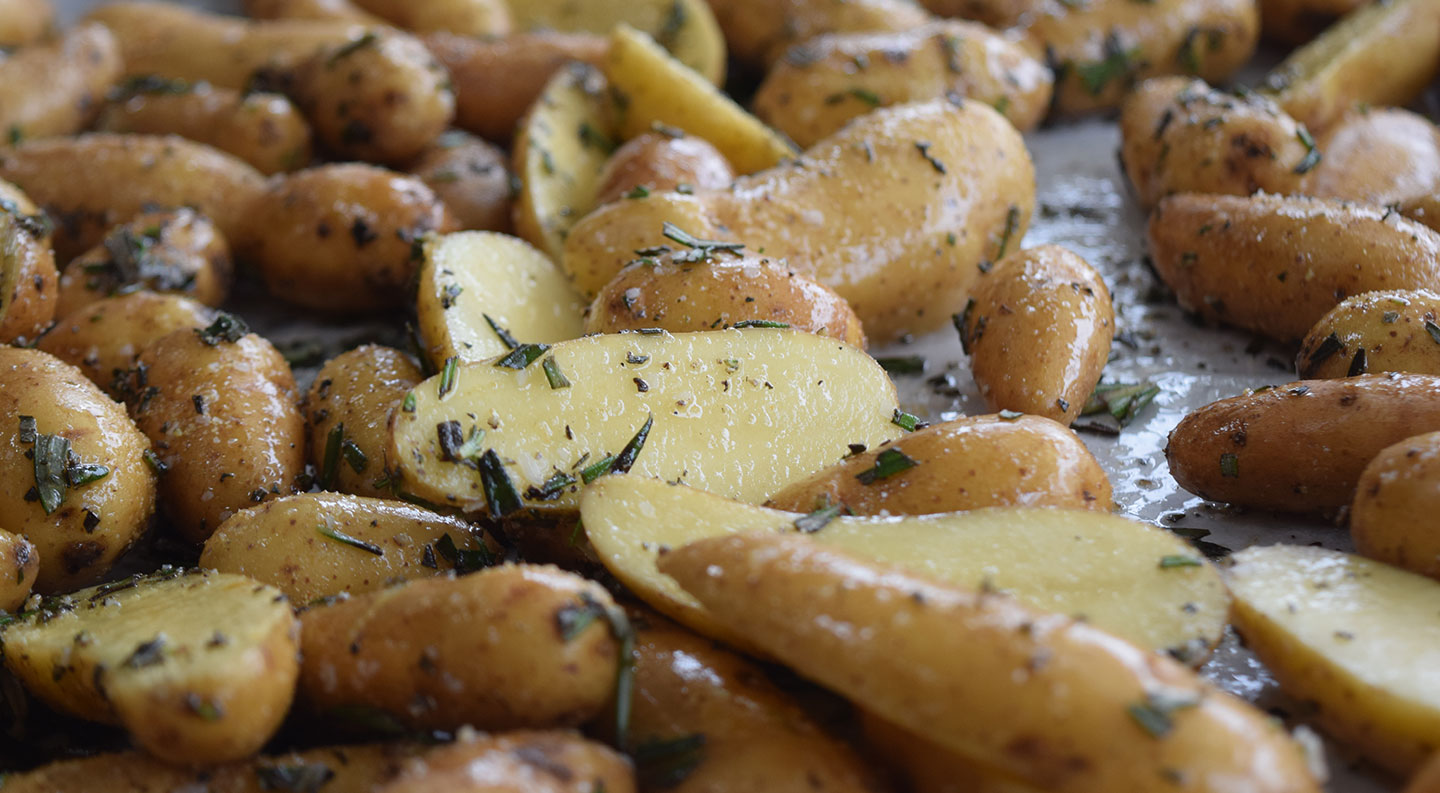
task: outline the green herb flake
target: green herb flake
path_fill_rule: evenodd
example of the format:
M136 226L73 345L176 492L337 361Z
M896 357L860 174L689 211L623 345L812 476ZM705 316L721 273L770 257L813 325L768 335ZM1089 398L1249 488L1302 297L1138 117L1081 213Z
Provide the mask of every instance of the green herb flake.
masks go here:
M344 425L342 421L330 429L328 433L322 463L319 484L322 489L331 489L338 471L342 443L344 438Z
M1238 457L1232 453L1222 453L1220 457L1220 470L1223 477L1230 478L1238 478L1239 474Z
M631 199L642 199L651 196L651 190L647 185L639 184L625 194L624 198Z
M1142 409L1151 404L1160 391L1158 386L1148 382L1144 382L1137 384L1099 384L1082 409L1081 414L1086 416L1104 413L1110 414L1122 428L1128 425Z
M1306 149L1306 154L1299 164L1294 169L1295 174L1305 174L1321 162L1322 156L1316 145L1312 135L1304 125L1297 127L1296 136L1299 141Z
M1440 344L1440 325L1437 325L1434 321L1426 320L1424 324L1425 330L1435 343Z
M997 262L1004 257L1008 251L1019 225L1021 211L1018 205L1012 205L1008 209L1001 239L994 258Z
M501 326L497 321L487 314L481 314L489 326L496 335L507 348L513 350L522 345L510 334L508 330Z
M204 329L198 329L194 331L203 343L209 346L217 346L222 342L234 343L251 331L243 320L232 314L221 312L213 323Z
M493 448L488 450L479 458L478 465L488 510L491 517L499 518L504 517L522 508L523 504L508 473L498 455Z
M678 786L704 762L706 739L704 734L696 733L667 740L652 739L637 746L633 753L638 781L644 790L661 790Z
M345 439L341 444L341 454L346 462L356 474L362 473L368 465L368 458L356 442L350 439Z
M759 328L786 329L791 328L790 324L782 322L767 320L741 320L732 324L731 327L736 329Z
M401 403L401 408L403 412L410 413L414 413L416 409L416 397L413 391L407 392Z
M493 363L495 367L517 370L523 370L540 358L550 349L549 345L535 343L537 344L525 344L515 348L508 354Z
M528 500L543 501L555 499L568 488L576 484L577 480L571 475L561 472L552 476L539 486L532 486L527 489L525 496Z
M443 365L437 390L437 397L442 400L455 389L458 378L459 355L447 357Z
M742 243L708 240L695 237L672 223L667 221L662 224L662 232L665 237L690 249L672 256L673 261L681 263L704 261L721 252L737 255L745 247ZM636 251L642 255L647 255Z
M646 421L616 457L610 469L611 473L625 473L630 471L644 445L653 426L653 414L648 416Z
M1173 714L1177 711L1198 706L1199 696L1185 696L1173 694L1151 692L1144 701L1127 705L1127 711L1135 723L1153 738L1160 739L1166 737L1173 729Z
M888 373L892 375L910 375L923 374L926 366L926 360L921 356L914 355L910 356L882 357L874 359Z
M815 533L819 531L841 514L846 508L843 503L829 504L828 503L813 511L796 519L794 525L797 531L807 534Z
M457 574L462 575L480 570L495 565L497 561L494 556L481 540L478 544L478 548L472 550L460 549L450 534L446 533L435 544L435 551L450 564Z
M943 175L947 173L947 169L944 163L930 152L934 144L929 141L915 141L914 146L921 155L931 166L936 172Z
M384 557L384 550L379 546L351 536L340 531L327 524L321 524L316 527L317 533L326 538L377 556Z
M886 479L917 466L918 462L896 449L890 448L882 451L877 455L875 463L873 467L859 473L855 476L862 484L870 485L882 479Z
M913 432L926 425L916 416L903 411L897 408L892 416L891 423L896 425L908 432Z
M1134 68L1138 65L1141 51L1138 47L1127 49L1122 46L1116 36L1112 33L1105 40L1105 57L1099 61L1075 65L1075 72L1087 92L1092 96L1098 96L1110 83L1130 77Z
M581 593L579 603L567 604L558 610L555 615L557 629L562 640L567 643L577 638L589 627L605 615L605 606L586 593Z
M367 47L374 45L380 39L374 31L367 31L362 36L343 45L332 54L327 61L327 67L333 67L347 57Z
M612 466L615 460L615 455L608 455L586 467L580 471L581 479L583 483L588 485L596 479L610 472Z
M62 436L45 434L38 436L33 448L33 466L36 488L42 508L47 515L51 514L60 507L65 497L67 486L66 470L72 453L70 441Z
M545 359L542 365L543 371L552 390L568 388L572 385L570 381L561 370L558 363L553 356Z
M1174 554L1162 556L1158 564L1159 569L1168 569L1188 567L1198 567L1202 566L1202 562L1198 559L1185 555Z

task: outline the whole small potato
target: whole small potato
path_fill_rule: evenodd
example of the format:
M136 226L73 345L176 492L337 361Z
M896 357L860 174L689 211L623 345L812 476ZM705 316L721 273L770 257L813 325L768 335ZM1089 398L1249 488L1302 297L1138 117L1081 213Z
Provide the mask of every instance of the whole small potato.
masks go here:
M918 430L884 445L857 454L773 494L765 506L806 514L820 507L841 504L851 514L929 514L977 509L992 506L1045 506L1105 510L1111 509L1111 486L1103 468L1072 431L1051 419L1035 416L992 415L968 417ZM898 454L915 463L891 475L877 478L865 474L877 469L879 458Z
M975 284L972 301L956 323L976 383L992 410L1010 410L1047 417L1068 425L1077 419L1098 382L1108 360L1115 322L1110 295L1098 272L1080 256L1060 246L1048 245L1013 253L1001 259Z
M1324 158L1310 175L1304 192L1313 196L1339 198L1379 205L1395 204L1430 195L1440 190L1440 129L1420 115L1396 108L1377 108L1350 113L1325 130L1317 139L1318 148L1324 152Z
M600 176L596 205L613 202L633 195L638 197L654 192L706 190L727 188L736 177L733 167L720 151L704 139L675 130L645 133L624 143L609 157Z
M404 305L417 264L412 255L412 244L428 232L453 230L453 220L434 192L418 178L370 165L351 163L326 165L294 173L272 183L259 200L253 203L241 233L231 237L240 260L255 263L272 295L301 306L328 311L371 311Z
M1262 35L1268 41L1290 46L1298 46L1310 41L1341 17L1367 4L1370 0L1259 0Z
M120 406L108 398L76 368L38 350L0 346L0 482L0 522L5 530L23 536L33 543L40 560L33 587L42 594L65 592L101 580L121 554L146 530L155 507L156 478L146 458L151 446Z
M310 459L319 475L319 484L324 489L378 498L393 497L394 490L384 484L389 466L385 455L389 440L388 424L390 415L408 391L424 379L422 371L409 357L397 350L376 345L365 345L329 360L319 371L306 398Z
M1440 294L1427 290L1393 290L1363 293L1346 299L1324 316L1306 336L1296 357L1297 374L1303 379L1331 379L1367 373L1400 372L1440 375Z
M224 314L203 330L179 329L149 344L138 357L130 406L138 426L151 440L164 470L160 483L164 507L178 533L189 542L201 543L233 513L273 497L292 493L296 478L304 472L305 436L294 380L285 359L266 339L249 332L234 316Z
M121 76L122 68L119 46L112 34L101 25L88 24L74 28L53 44L30 46L5 59L0 59L0 133L11 144L24 139L71 135L85 128L100 110L105 91ZM0 17L7 13L0 2Z
M1440 191L1423 196L1416 197L1401 203L1399 209L1404 216L1423 224L1432 230L1440 231Z
M176 210L145 213L111 231L99 246L72 260L60 274L57 313L64 318L103 298L140 290L183 295L209 306L219 306L228 296L233 270L229 246L210 219L186 207Z
M824 0L708 0L726 40L731 57L751 66L769 65L784 56L790 47L829 33L902 31L918 27L929 21L929 15L921 8L906 0L848 0L844 2Z
M457 741L429 751L411 760L395 780L366 790L384 793L636 793L633 760L606 746L573 732L554 730L550 731L513 731L493 736L462 733ZM483 776L484 782L477 782L477 776Z
M1169 194L1186 192L1247 195L1260 191L1282 194L1299 193L1305 175L1326 162L1311 152L1319 151L1305 130L1267 98L1250 92L1239 96L1209 87L1201 80L1179 77L1148 79L1126 98L1120 109L1121 163L1142 205L1151 206Z
M18 612L34 586L39 566L39 557L34 545L24 537L8 531L0 530L0 609L10 613Z
M49 230L43 216L18 214L0 203L0 343L24 342L38 337L51 323L56 313L58 276L53 255L49 247Z
M351 0L360 8L401 28L417 32L444 32L477 37L501 37L511 33L512 23L509 8L504 0L428 0L424 2L408 2L404 0Z
M505 151L487 141L459 130L452 130L443 134L408 167L408 171L425 182L450 211L460 230L484 230L509 233L511 226L511 213L515 190Z
M674 332L714 330L744 322L776 322L805 331L840 339L859 347L866 346L860 322L847 302L832 290L796 272L783 261L751 256L734 259L719 257L694 263L676 261L674 254L657 259L642 259L625 268L599 292L587 313L586 332L611 333L657 327Z
M1432 432L1406 439L1384 449L1368 463L1361 474L1350 513L1350 533L1359 554L1434 578L1440 578L1440 536L1434 518L1440 508L1440 432Z
M0 47L12 47L34 43L44 37L50 30L54 21L54 10L51 0L0 0Z
M129 373L139 352L150 343L169 333L183 328L200 329L214 321L215 312L203 304L181 295L139 291L105 298L84 306L73 314L63 316L38 342L37 347L80 369L94 383L115 400L125 400L130 387Z

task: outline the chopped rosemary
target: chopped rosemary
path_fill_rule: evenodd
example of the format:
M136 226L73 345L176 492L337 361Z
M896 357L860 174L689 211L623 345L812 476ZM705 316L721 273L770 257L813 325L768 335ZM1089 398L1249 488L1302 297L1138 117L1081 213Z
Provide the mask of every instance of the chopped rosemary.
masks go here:
M322 536L335 541L358 549L377 556L384 556L384 550L378 546L351 536L340 531L327 524L321 524L316 527L317 532Z
M873 467L859 473L855 476L862 484L869 485L877 481L888 478L909 469L916 467L919 463L893 447L882 451L878 454Z
M521 345L508 331L487 314L481 314L492 330L506 347L513 350Z
M492 517L503 517L522 508L523 504L515 487L497 453L493 448L488 450L479 458L478 466L489 513Z
M494 366L501 368L507 368L517 370L523 370L536 361L550 349L547 344L525 344L515 348L508 354L496 361Z
M908 413L896 408L890 422L909 432L913 432L925 425L917 416Z
M736 329L759 328L778 328L782 329L791 328L790 324L782 322L766 320L741 320L732 324L731 327Z
M564 375L554 357L552 356L545 359L542 366L548 382L552 390L555 389L570 388L571 384L570 380Z
M1232 453L1222 453L1220 457L1220 469L1222 476L1229 478L1239 478L1238 457Z
M841 503L830 504L826 504L809 513L798 518L794 522L795 528L802 533L808 534L818 532L842 513L845 509L845 505Z
M454 390L458 377L459 355L447 357L441 371L437 391L437 397L442 400Z
M1322 156L1311 134L1305 126L1299 125L1296 132L1296 137L1306 149L1306 154L1299 164L1294 169L1295 174L1305 174L1321 162Z
M243 320L232 314L221 312L210 326L203 329L196 329L195 332L202 342L209 346L216 346L223 342L234 343L251 331Z
M1202 562L1198 559L1185 555L1176 554L1162 556L1158 564L1159 569L1168 569L1184 567L1197 567L1202 566Z
M330 489L333 485L337 473L344 433L344 425L342 421L334 426L327 434L327 439L323 457L319 483L322 489Z

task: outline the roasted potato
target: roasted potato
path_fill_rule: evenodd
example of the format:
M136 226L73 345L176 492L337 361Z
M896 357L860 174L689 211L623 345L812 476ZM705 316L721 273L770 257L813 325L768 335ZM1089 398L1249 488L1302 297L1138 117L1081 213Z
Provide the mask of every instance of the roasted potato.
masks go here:
M331 359L317 373L305 400L308 437L309 458L318 474L318 483L322 489L373 497L393 497L395 492L385 480L390 467L387 457L389 417L406 393L425 378L422 371L409 357L397 350L376 345L364 345Z
M1171 472L1181 487L1207 499L1271 510L1312 513L1349 505L1364 467L1384 448L1414 435L1440 430L1440 376L1389 374L1360 375L1339 380L1307 380L1218 401L1188 414L1171 433L1165 452Z
M51 0L0 0L0 47L13 47L37 42L49 32L54 21L54 9Z
M931 20L927 12L907 0L849 0L839 3L828 0L710 0L709 4L730 48L730 55L751 66L769 65L784 56L791 47L828 33L904 31L921 26Z
M1440 504L1438 483L1440 479L1440 433L1432 432L1405 439L1380 451L1366 466L1359 479L1350 513L1350 533L1358 554L1433 578L1440 578L1440 532L1436 531L1431 517Z
M522 2L508 1L517 31L553 31L607 34L618 25L625 24L648 34L673 54L675 58L716 85L723 85L726 66L726 42L716 22L710 3L705 0L627 0L623 2L596 2L576 3L571 0L529 0Z
M410 760L403 772L393 781L372 789L377 793L551 793L636 793L634 770L630 759L610 748L572 732L553 730L549 731L514 731L494 736L463 734L455 742L429 751Z
M729 161L708 141L672 128L662 127L660 131L643 133L625 142L610 157L600 175L597 204L603 204L629 197L642 197L652 192L687 191L720 189L730 186L736 175Z
M1440 375L1440 294L1426 290L1392 290L1362 293L1346 299L1320 319L1306 336L1296 357L1296 372L1301 379L1332 379L1368 373L1399 372Z
M23 214L18 208L12 209L0 199L0 343L31 342L47 329L56 315L59 277L50 245L50 225L44 214Z
M508 4L503 0L430 0L420 3L412 3L401 0L351 0L356 6L401 28L422 33L443 31L478 37L498 37L510 33L512 28L511 17Z
M323 20L350 22L368 27L377 27L387 24L384 20L361 9L349 0L245 0L242 4L246 15L254 19L272 20L279 19Z
M1440 192L1440 129L1422 116L1398 108L1375 108L1352 113L1343 117L1317 139L1317 148L1324 153L1324 158L1310 175L1304 192L1319 197L1332 197L1379 205L1398 204Z
M1045 793L1040 789L1016 780L1013 776L1003 774L936 744L924 735L906 730L872 714L862 713L863 732L866 743L887 760L909 784L911 793Z
M36 696L53 707L79 717L123 726L137 744L156 757L177 764L219 763L242 759L256 753L278 728L294 696L298 667L298 624L286 599L277 591L245 577L207 571L184 572L167 567L148 578L139 575L44 602L24 614L0 636L5 665Z
M1369 0L1259 0L1262 34L1266 40L1292 47L1302 45L1320 35L1339 18L1369 3Z
M21 606L30 595L38 573L39 559L34 545L24 537L8 531L0 530L0 609L10 613L18 612Z
M451 130L443 134L413 162L409 164L408 171L426 183L451 212L460 230L484 230L508 233L511 229L512 204L516 192L508 165L507 156L503 150L479 138L459 130Z
M1404 793L1437 793L1440 789L1440 758L1440 754L1435 754L1411 777L1404 789Z
M73 28L55 43L28 47L0 62L0 132L11 145L23 140L74 134L86 128L100 110L105 93L122 74L119 46L112 34L103 26L91 24ZM0 7L0 15L7 13Z

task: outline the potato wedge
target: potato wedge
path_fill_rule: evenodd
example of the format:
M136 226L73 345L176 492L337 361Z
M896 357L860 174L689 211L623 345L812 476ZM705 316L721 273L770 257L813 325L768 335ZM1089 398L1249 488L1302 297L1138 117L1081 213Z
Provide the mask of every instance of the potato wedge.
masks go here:
M552 343L580 337L584 332L585 304L558 266L544 254L521 239L498 233L474 231L427 237L423 244L416 311L422 343L433 368L437 371L452 356L463 362L482 361L508 352L515 343Z
M568 731L513 731L493 736L464 733L453 743L430 750L410 760L398 779L372 789L376 793L635 793L635 773L630 759L609 747Z
M1171 533L1115 516L1081 510L996 508L921 517L848 518L831 508L806 515L748 506L699 491L633 476L607 478L593 485L583 501L582 519L587 536L609 570L650 605L701 632L724 639L737 635L655 568L665 550L706 538L757 531L785 534L805 533L818 544L968 589L1001 590L1030 607L1084 618L1091 624L1153 650L1168 651L1187 662L1200 663L1223 633L1229 601L1218 574L1184 541Z
M1395 372L1440 375L1440 305L1440 293L1427 290L1390 290L1364 293L1347 298L1320 319L1306 336L1296 357L1296 372L1301 379L1332 379L1368 373Z
M755 328L683 334L623 334L589 337L553 345L543 356L553 367L521 348L499 361L457 365L415 387L393 419L390 455L408 492L438 504L501 516L527 506L545 511L573 511L578 505L581 486L611 470L684 481L743 501L755 501L843 456L848 444L876 445L902 432L891 420L896 408L894 385L872 359L847 344L795 330Z
M390 467L387 457L390 416L410 389L424 379L423 371L406 354L394 349L377 345L364 345L328 360L316 375L305 401L309 458L317 473L317 482L322 489L378 498L394 498L397 492L387 480Z
M1185 667L1083 623L1030 608L1004 596L947 585L826 548L803 537L756 533L701 540L661 556L660 567L690 592L727 628L746 636L802 674L837 691L874 712L986 766L1055 793L1154 789L1173 778L1198 791L1228 791L1240 780L1249 791L1319 791L1298 746L1260 710L1208 684Z
M611 35L609 51L603 66L604 74L625 110L620 127L625 138L632 138L659 124L672 126L705 139L722 152L739 174L747 174L773 167L782 160L798 153L792 144L742 108L699 74L671 56L648 35L627 25L620 25Z
M1406 439L1384 449L1367 464L1360 478L1350 513L1350 532L1357 554L1440 580L1440 532L1436 531L1433 518L1440 506L1440 433L1432 432Z
M276 590L245 577L206 571L183 572L167 569L149 578L137 576L43 602L0 635L5 664L33 693L53 707L81 718L122 725L139 745L157 757L175 763L216 763L242 759L256 752L277 729L293 698L298 670L298 624L286 599Z
M7 59L0 60L0 131L11 145L22 140L75 134L85 128L101 110L105 93L122 74L119 46L114 36L103 26L88 24L74 28L53 44L30 46Z
M1435 648L1440 646L1440 625L1433 617L1440 609L1440 584L1423 577L1362 558L1322 548L1279 545L1249 548L1234 554L1225 578L1235 598L1234 620L1237 629L1290 696L1315 705L1314 718L1329 733L1395 773L1412 772L1440 746L1440 681L1436 675Z
M49 227L43 215L24 215L13 212L0 205L0 343L28 343L45 331L56 314L59 275L49 243L50 239Z
M1440 192L1440 130L1425 117L1398 108L1365 109L1345 115L1316 140L1316 146L1325 156L1309 176L1304 192L1318 197L1333 197L1377 205L1401 204Z
M724 82L726 63L726 44L709 4L703 0L627 0L623 2L596 2L576 3L571 0L507 0L516 30L545 30L607 34L618 25L625 24L645 33L662 45L680 62L701 75L715 86Z

